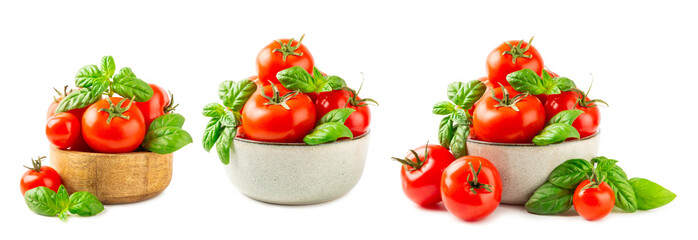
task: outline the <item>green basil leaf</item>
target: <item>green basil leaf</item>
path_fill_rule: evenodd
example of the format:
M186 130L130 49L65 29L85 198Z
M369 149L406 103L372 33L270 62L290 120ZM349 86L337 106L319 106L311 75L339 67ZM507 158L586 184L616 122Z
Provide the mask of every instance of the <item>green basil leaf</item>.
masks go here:
M634 191L636 197L637 203L637 209L642 210L648 210L664 206L672 201L676 198L676 194L670 191L658 184L646 179L642 178L633 178L629 180L629 181Z
M56 203L56 193L48 188L44 187L36 187L25 192L24 198L27 205L32 211L38 214L46 216L54 216L60 213L63 209L60 205Z
M536 214L549 215L562 213L568 211L574 203L572 202L574 190L567 189L556 186L551 183L547 182L538 188L526 203L525 207L527 211Z
M66 222L67 220L68 215L69 211L69 210L70 209L66 208L64 209L60 212L58 216L61 221Z
M439 115L446 115L454 113L456 110L456 105L448 101L440 101L442 102L437 102L433 107L432 113Z
M450 116L445 116L441 121L439 125L438 137L441 145L442 146L448 149L450 149L450 147L451 141L454 135L455 130L453 126L453 121L452 121Z
M136 102L145 102L149 100L153 96L154 92L152 88L148 84L142 80L136 77L130 68L126 67L119 70L121 71L113 77L113 82L111 88L114 92L126 98L130 99L134 97Z
M454 157L459 158L463 156L467 156L468 154L466 142L468 136L470 132L470 127L467 125L457 125L452 138L450 142L450 149L454 156Z
M158 117L152 121L150 127L149 125L149 130L162 128L163 127L167 127L182 128L185 121L185 119L182 115L175 113L170 113Z
M335 109L329 112L322 117L318 123L318 125L324 124L325 123L334 122L342 124L344 124L347 119L352 113L356 111L355 109L349 108L338 108L340 109Z
M206 105L205 105L203 109L203 116L208 117L220 118L220 117L224 116L226 111L226 107L218 103L210 103Z
M575 128L568 124L564 123L555 123L545 127L538 135L533 138L533 143L539 146L562 142L569 138L579 138L580 136L579 132Z
M552 171L548 178L548 182L558 187L573 190L584 180L591 174L593 166L589 161L582 159L570 159L559 165Z
M572 125L576 118L583 113L584 113L584 111L576 109L573 109L569 110L561 111L551 118L548 124L563 123L570 125Z
M160 154L166 154L174 152L180 149L186 145L193 142L192 137L184 130L180 128L176 127L165 126L155 129L151 128L145 136L142 145L146 150Z
M277 78L284 87L291 91L295 91L298 90L304 93L317 92L324 86L317 84L314 78L307 71L301 67L296 66L294 67L288 68L277 73Z
M597 172L605 172L603 173L610 171L615 167L616 167L616 163L619 161L612 159L610 159L603 157L603 159L598 162L597 168ZM623 171L621 175L621 176L627 179L627 177ZM592 160L592 164L593 163L595 159L599 159L600 158L595 158Z
M510 73L505 77L510 84L516 91L524 93L528 92L533 95L545 94L548 90L540 77L531 69L523 69L518 71Z
M75 77L75 86L82 88L88 88L94 85L104 85L104 83L108 83L109 80L99 68L98 66L94 65L88 65L81 68L77 73Z
M222 126L227 127L235 127L239 126L239 122L235 112L227 111L226 110L224 114L221 118L220 116L220 122Z
M257 85L253 81L248 79L244 79L237 82L231 81L226 81L222 82L219 86L219 96L223 102L223 105L227 107L232 111L239 112L247 101L251 96L257 89Z
M450 84L447 89L447 95L450 100L457 105L466 110L471 108L475 102L476 102L482 97L487 87L478 80L473 80L466 83L458 82L454 82Z
M55 200L58 207L62 209L66 209L68 208L70 204L69 197L70 196L67 191L65 187L62 185L60 185L55 196Z
M104 207L102 203L98 200L96 196L88 192L74 192L70 197L70 205L69 209L70 213L79 215L80 216L93 216L103 211Z
M552 77L547 70L543 70L541 76L542 81L544 82L548 82L552 81L553 78Z
M61 100L56 109L57 113L86 107L92 104L101 99L101 92L93 91L88 88L84 88L72 92L62 100Z
M328 122L317 126L311 133L305 136L303 140L306 144L310 145L314 145L336 141L337 139L345 137L349 138L353 138L353 135L351 131L348 127L341 123L335 122Z
M471 125L471 120L469 113L465 112L466 111L460 108L457 108L454 113L450 115L451 119L452 120L454 124L463 125Z
M570 91L575 88L576 88L576 86L575 82L568 78L564 77L557 77L552 79L552 81L556 83L557 88L561 91Z
M237 127L225 127L221 134L216 143L216 149L220 160L223 164L228 165L230 161L230 148L231 150L233 140L237 132Z
M112 77L114 75L115 69L116 68L114 60L112 56L104 56L101 61L101 70L103 74L107 79Z
M610 171L606 172L606 176L605 181L613 190L615 195L615 206L627 212L635 212L637 209L637 202L634 191L628 180L619 172L618 172L615 167Z
M339 90L347 86L346 82L340 77L332 75L325 77L327 83L331 88L333 90Z
M223 130L223 126L220 123L220 119L218 118L214 118L210 119L204 131L204 133L202 139L203 146L206 151L209 152L218 140Z

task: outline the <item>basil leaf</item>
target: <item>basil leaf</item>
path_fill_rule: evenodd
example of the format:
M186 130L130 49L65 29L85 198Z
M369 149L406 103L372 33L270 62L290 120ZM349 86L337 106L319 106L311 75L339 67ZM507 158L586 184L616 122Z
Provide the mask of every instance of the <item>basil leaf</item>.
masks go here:
M559 165L552 171L548 178L548 182L558 187L573 190L586 178L588 174L591 174L593 166L589 161L582 159L570 159Z
M600 172L607 172L612 170L612 169L617 166L615 164L619 161L605 158L599 162L597 166L597 171ZM622 177L627 179L627 177L624 172L621 175Z
M325 77L327 83L333 91L334 90L339 90L347 86L346 81L341 78L337 76L331 75Z
M627 212L635 212L637 209L637 202L634 191L632 187L626 177L622 177L624 176L614 168L610 171L606 172L606 177L605 182L610 185L614 192L615 196L615 206Z
M101 61L101 70L103 74L107 79L112 77L114 75L115 69L116 68L114 60L112 56L104 56Z
M579 138L580 136L579 132L575 128L568 124L564 123L555 123L545 127L538 135L533 138L533 143L539 146L562 142L569 138Z
M92 90L88 88L84 88L72 92L62 100L60 102L56 109L56 113L69 111L70 110L82 108L86 107L101 99L101 92L92 91Z
M203 116L208 117L220 118L221 117L225 114L226 110L225 106L222 105L218 103L210 103L206 105L205 105L203 109Z
M186 145L193 142L192 137L184 130L180 128L176 127L165 126L158 128L151 128L146 135L142 143L142 147L149 151L154 152L160 154L166 154L174 152L180 149Z
M450 149L451 139L453 138L455 130L453 126L453 122L449 116L445 116L441 121L439 127L438 135L439 141L441 145L442 146L448 149Z
M335 141L340 138L345 137L349 138L353 138L353 135L351 131L348 127L341 123L335 122L328 122L317 126L311 133L305 136L303 140L306 144L311 145L315 145Z
M104 207L102 203L98 200L96 196L88 192L74 192L70 197L70 205L69 209L70 213L79 215L80 216L93 216L103 211Z
M467 156L468 153L466 143L467 138L470 132L470 127L467 125L457 125L457 126L454 132L453 137L450 142L450 149L454 156L454 157L459 158L463 156Z
M216 143L216 147L218 155L220 160L223 164L228 165L230 161L230 150L232 146L232 143L236 133L237 127L225 127L221 134Z
M636 197L637 203L637 209L644 210L648 210L664 206L672 201L676 198L677 195L658 184L646 179L642 178L633 178L629 180L629 181L634 191Z
M223 129L222 125L220 123L220 119L218 118L212 118L208 123L204 131L204 133L202 139L203 146L206 151L209 152L213 146L218 140L220 136Z
M230 81L226 81L222 82L219 86L219 96L223 102L223 105L227 107L232 111L239 112L250 97L257 89L257 85L253 81L248 79L244 79L237 82Z
M58 216L61 221L66 222L67 220L68 215L69 211L69 209L68 208L64 208L59 214Z
M340 109L335 109L329 112L323 116L320 120L318 124L319 125L326 123L333 122L344 124L347 119L352 113L356 111L355 109L349 108L338 108Z
M170 113L158 117L152 121L150 127L149 125L149 129L158 129L163 127L167 127L182 128L183 125L185 121L185 119L182 115L175 113Z
M304 93L316 92L323 87L318 85L313 77L306 70L298 66L293 67L277 72L277 78L282 85L290 91L294 91L298 90Z
M88 88L94 85L103 85L109 81L108 77L104 76L104 73L95 65L88 65L81 68L77 73L75 77L75 86L82 88Z
M561 90L559 91L570 91L575 88L576 88L576 86L575 82L568 78L564 77L557 77L552 79L556 84L557 88Z
M466 83L458 82L454 82L450 84L447 89L447 95L450 100L457 105L466 110L471 108L475 102L476 102L482 97L487 87L478 80L473 80Z
M437 102L433 107L432 113L439 115L446 115L454 113L456 110L456 105L448 101L440 101L442 102Z
M139 102L145 102L149 100L153 96L154 92L152 88L148 84L142 80L136 77L130 68L126 67L119 70L121 71L113 77L113 82L111 86L112 91L126 98L130 99L135 97L134 101Z
M537 95L546 93L547 91L543 83L543 79L540 78L533 70L529 69L524 69L511 73L506 76L507 80L514 89L519 92L529 92L530 94Z
M27 205L32 211L38 214L46 216L54 216L59 213L63 210L60 205L56 203L56 193L48 188L44 187L36 187L25 192L24 198Z
M548 124L563 123L565 123L571 126L578 116L584 113L584 111L576 109L572 109L570 110L561 111L551 118Z
M69 197L70 196L64 186L65 185L60 185L55 196L55 200L57 205L60 209L66 209L68 208L70 204Z
M574 203L572 202L574 190L567 189L556 186L551 183L547 182L538 188L526 203L525 207L527 211L536 214L549 215L562 213L568 211Z
M466 111L460 108L457 108L454 113L450 115L451 118L454 124L465 125L471 125L470 116Z
M220 118L220 122L222 126L229 127L235 127L239 126L239 122L237 116L236 118L236 113L229 111L225 111L223 116L221 117Z

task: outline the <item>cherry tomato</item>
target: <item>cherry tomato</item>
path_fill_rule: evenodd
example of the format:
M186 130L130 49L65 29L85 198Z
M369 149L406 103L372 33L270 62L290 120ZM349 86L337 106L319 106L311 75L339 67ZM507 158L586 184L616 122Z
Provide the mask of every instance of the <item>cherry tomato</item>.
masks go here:
M441 201L440 184L442 174L445 168L449 166L455 159L449 150L439 145L433 144L421 146L413 150L404 159L392 158L404 165L401 169L402 188L406 196L415 203L423 207L431 206Z
M146 132L148 128L149 129L151 122L158 117L166 114L172 111L171 99L167 91L163 88L154 84L148 84L153 90L154 94L148 101L144 102L134 102L143 115L146 128Z
M527 68L532 70L540 75L542 72L544 65L542 57L535 47L524 41L508 41L501 44L490 53L487 59L487 66L488 78L493 86L499 86L500 83L505 86L509 86L506 76L510 73Z
M490 142L507 143L528 143L545 127L545 112L542 104L535 96L529 95L522 95L509 86L491 89L476 105L473 114L473 129L477 139ZM492 91L496 97L502 101L493 99L491 93Z
M80 127L81 123L79 119L72 114L68 112L63 112L61 113L57 113L49 117L47 121L45 132L48 139L51 144L60 149L66 149L72 146L77 143L79 137L81 139L81 131Z
M354 93L348 90L335 90L328 92L322 92L317 94L317 99L315 102L316 116L320 118L332 110L346 107L356 110L347 119L344 124L351 130L354 137L360 136L368 131L371 118L370 110L367 103L361 101L363 100L359 97L354 98Z
M607 183L603 182L597 185L591 184L589 180L584 180L579 184L574 193L573 200L573 204L576 211L583 217L588 220L595 220L603 218L611 212L615 204L615 196L613 191Z
M82 121L82 134L89 147L98 152L109 153L120 153L131 152L137 149L141 143L146 132L144 118L140 110L130 100L119 97L110 97L112 98L103 99L89 106L84 115ZM106 112L100 109L108 109Z
M315 127L316 119L316 110L310 98L304 94L297 92L290 92L280 84L265 86L257 90L250 98L244 106L242 112L242 127L246 138L253 140L271 142L302 142L303 138ZM266 95L261 95L263 90Z
M587 97L584 97L583 94L575 90L575 91L562 92L561 94L548 95L544 107L546 114L546 121L550 120L553 116L562 111L574 109L582 110L584 112L573 122L572 126L580 132L580 137L582 138L593 135L598 131L600 120L600 114L599 107L591 100ZM584 102L579 100L585 98Z
M42 166L40 161L46 157L40 157L36 160L32 159L32 163L33 167L25 167L30 169L24 173L20 181L20 189L22 194L24 195L26 191L41 186L46 187L56 192L62 183L61 179L59 175L56 170L49 166Z
M465 156L456 160L446 168L442 175L441 184L441 194L444 205L449 212L461 219L468 221L474 221L479 220L491 214L499 205L501 201L502 191L501 179L498 170L491 162L484 158L475 156Z
M263 48L259 53L256 59L259 81L262 85L269 85L271 80L274 84L279 84L276 74L280 71L295 66L299 66L306 70L307 72L312 74L314 63L313 57L307 48L301 43L303 39L304 34L298 42L292 39L282 39L276 40Z

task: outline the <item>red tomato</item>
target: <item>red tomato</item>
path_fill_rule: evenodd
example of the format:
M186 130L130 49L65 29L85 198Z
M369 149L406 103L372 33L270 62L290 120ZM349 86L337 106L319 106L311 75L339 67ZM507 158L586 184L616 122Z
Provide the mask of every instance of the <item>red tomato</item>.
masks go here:
M349 115L344 124L351 130L354 137L360 136L368 131L371 118L371 114L367 103L359 101L362 99L358 96L352 101L354 94L347 90L334 90L329 92L322 92L317 94L317 99L315 102L316 116L320 118L332 110L346 107L356 110L356 111Z
M444 205L448 211L457 217L467 221L474 221L479 220L489 215L497 208L501 201L502 191L501 179L498 170L491 162L484 158L475 156L465 156L456 160L446 168L442 176L441 183L441 194Z
M580 134L580 139L594 134L598 131L600 120L600 113L599 108L587 97L585 97L585 104L579 100L584 96L580 93L575 91L570 91L568 92L563 92L560 94L549 95L544 106L546 114L546 121L550 120L553 116L562 111L574 109L582 110L584 112L574 121L572 125Z
M98 152L109 153L120 153L131 152L137 149L141 143L146 132L144 118L140 110L130 100L119 97L112 97L107 99L103 99L89 106L84 115L82 121L82 134L89 147ZM108 109L108 111L101 111L101 109Z
M511 87L506 85L504 93L501 87L490 90L489 95L485 95L475 107L473 115L473 129L478 139L483 141L505 143L528 143L545 127L545 112L542 104L535 96L529 95L521 95ZM491 91L493 91L496 97L503 100L501 102L492 98Z
M68 112L64 112L60 113L57 113L49 117L47 121L45 132L48 139L51 144L60 149L66 149L72 146L77 143L79 137L81 138L80 120L72 114Z
M598 185L591 185L589 180L585 180L579 184L574 193L573 200L573 204L576 211L583 217L588 220L595 220L603 218L611 212L615 203L615 196L613 191L607 183L603 182Z
M303 138L315 127L316 119L316 113L315 108L311 100L304 94L287 90L280 84L268 85L258 89L250 98L244 106L242 112L242 126L245 136L249 139L260 141L273 142L302 142ZM283 106L284 102L288 106L288 110ZM266 96L262 95L262 89Z
M445 168L449 166L455 159L449 150L439 145L434 144L430 144L415 149L403 159L393 158L404 165L401 169L402 188L405 194L410 200L419 205L425 207L433 205L441 201L440 186L442 174Z
M32 168L24 166L30 170L25 172L20 181L20 189L23 195L29 190L41 186L46 187L56 192L62 183L59 174L52 167L48 166L42 166L40 161L46 157L40 157L36 160L32 159Z
M153 90L154 94L148 101L144 102L134 102L143 115L146 128L146 132L148 128L149 129L151 122L158 117L166 114L174 109L168 109L173 106L171 106L170 97L165 89L154 84L148 84Z
M508 74L519 70L528 68L540 75L542 72L544 65L542 57L535 47L524 41L508 41L501 44L490 53L487 59L487 66L488 78L493 86L498 86L500 83L505 86L510 86L506 78Z
M271 81L275 84L279 84L276 74L280 71L295 66L299 66L306 70L307 72L312 74L314 63L313 57L307 48L301 43L303 39L304 34L298 42L292 39L282 39L276 40L263 48L259 53L256 59L259 81L264 86L269 85L269 81Z

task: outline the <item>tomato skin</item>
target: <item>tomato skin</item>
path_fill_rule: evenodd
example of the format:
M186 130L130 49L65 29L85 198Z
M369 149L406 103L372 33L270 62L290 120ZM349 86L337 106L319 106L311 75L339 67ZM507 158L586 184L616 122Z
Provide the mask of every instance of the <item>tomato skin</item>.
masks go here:
M582 189L591 182L589 180L585 180L579 184L574 193L573 198L573 204L575 209L581 216L590 221L600 219L608 215L613 209L615 202L615 195L612 189L607 183L603 182L596 188L592 188Z
M504 54L505 51L510 51L511 49L507 44L502 43L493 50L488 56L486 66L487 66L488 78L492 85L498 87L500 82L503 86L508 86L510 85L506 79L507 74L520 70L528 68L540 75L544 67L543 59L540 54L534 46L532 46L523 54L531 55L531 58L518 57L515 63L512 63L512 54ZM515 40L511 41L507 41L514 47L521 41ZM521 47L522 49L528 46L528 42L523 42Z
M153 90L154 94L148 101L144 102L134 102L143 115L146 128L146 132L148 128L149 129L151 122L158 117L165 115L165 109L170 103L170 97L165 89L161 87L154 84L148 84Z
M120 153L131 152L137 149L141 143L146 132L144 118L141 112L135 104L131 105L129 109L122 114L130 118L126 119L119 117L115 117L107 124L108 112L98 111L103 108L109 108L109 104L106 99L103 99L89 106L84 115L82 121L82 133L83 137L90 148L98 152L109 153ZM116 104L123 99L120 97L110 97L111 101ZM122 107L128 106L130 100L125 100L121 106Z
M270 85L269 80L274 84L279 84L276 74L280 71L295 66L299 66L306 70L307 72L312 74L314 65L314 60L309 50L301 43L298 49L293 52L298 53L302 53L302 56L290 55L287 56L285 62L283 59L283 53L279 52L274 52L275 49L281 49L281 45L276 41L272 41L259 52L256 61L259 81L263 86ZM287 44L291 39L279 39L283 44ZM292 41L292 46L296 46L299 44L297 40Z
M73 146L77 143L79 138L82 138L81 133L81 123L79 119L72 114L68 112L63 112L61 113L57 113L49 117L46 124L45 132L48 139L51 144L56 147L60 149L66 149Z
M39 172L33 170L29 170L25 172L20 181L20 189L23 196L27 190L42 186L46 187L56 192L62 183L61 179L59 175L56 170L49 166L41 166Z
M315 102L316 116L320 118L332 110L347 107L356 110L356 111L349 115L344 124L346 126L352 131L354 137L360 136L368 131L370 123L371 117L369 106L367 105L359 107L347 103L353 95L352 93L346 90L334 90L329 92L322 92L317 94L317 99ZM357 100L361 100L361 98L357 96Z
M431 206L441 201L440 184L443 171L447 167L456 159L448 149L436 144L430 144L427 146L421 146L413 150L418 154L419 158L425 162L419 169L415 169L409 166L403 165L401 169L402 189L406 196L415 203L423 207ZM411 153L404 157L408 160L415 162L417 158ZM428 150L428 156L425 160L425 150Z
M286 101L290 109L288 110L279 105L264 105L270 101L261 95L262 88L268 96L273 96L272 87L269 85L258 89L250 98L244 106L242 112L242 126L246 139L269 142L302 142L303 138L315 127L316 119L316 111L314 105L309 97L301 93ZM286 89L280 84L275 85L279 90L281 96L290 91Z
M477 139L488 142L509 143L529 143L545 126L545 113L542 103L534 96L530 95L515 104L519 110L518 112L510 107L495 107L499 103L491 97L491 93L488 92L476 105L473 115L473 128ZM501 87L490 90L494 92L497 98L501 99L503 95ZM504 87L512 98L518 94L511 86Z
M501 201L502 191L501 178L497 169L491 162L484 158L475 156L464 156L456 160L447 167L443 173L440 186L442 199L446 209L458 218L468 221L474 221L479 220L491 214L499 205ZM475 171L482 165L480 173L477 176L479 183L490 185L491 193L483 188L475 189L477 194L471 193L469 181L473 180L474 173L471 169L469 162Z
M544 107L546 114L546 121L549 121L553 116L562 111L574 109L582 110L584 112L573 122L572 126L580 132L580 138L588 137L594 134L598 131L600 122L600 112L598 106L588 107L583 107L576 103L582 97L580 93L570 91L568 92L563 92L560 94L549 95L545 103ZM590 101L587 97L586 101Z

